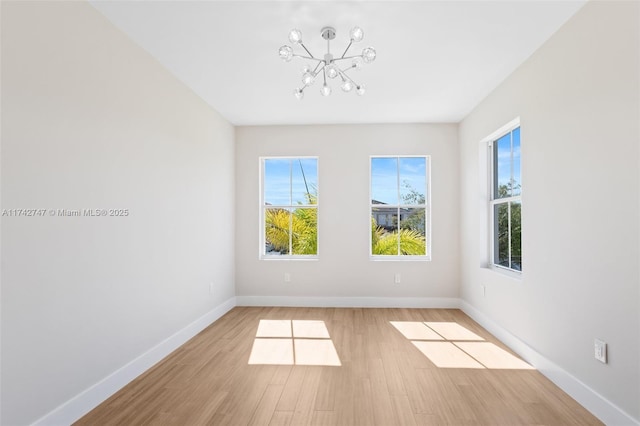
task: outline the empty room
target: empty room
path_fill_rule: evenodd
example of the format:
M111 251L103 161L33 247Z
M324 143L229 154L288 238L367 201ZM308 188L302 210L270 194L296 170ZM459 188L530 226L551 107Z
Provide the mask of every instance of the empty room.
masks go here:
M401 1L30 1L0 1L0 165L1 169L0 284L0 425L41 425L640 425L640 2L635 0Z

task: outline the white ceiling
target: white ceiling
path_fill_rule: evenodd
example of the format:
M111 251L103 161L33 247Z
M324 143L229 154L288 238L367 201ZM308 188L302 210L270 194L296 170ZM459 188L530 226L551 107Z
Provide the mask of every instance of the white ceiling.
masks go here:
M92 5L232 123L240 125L362 123L458 122L538 48L583 5L586 1L361 1L345 2L323 1L91 1ZM349 28L358 25L364 29L365 37L352 51L359 53L364 46L376 47L378 56L375 62L352 74L354 79L365 85L367 92L363 97L341 91L337 81L333 81L333 94L326 98L320 95L318 82L305 91L305 98L299 102L293 95L293 89L300 86L301 69L306 62L295 58L287 64L278 58L278 47L288 43L288 32L292 27L302 30L304 43L316 57L324 55L326 44L320 37L320 28L328 25L336 27L335 54L347 47Z

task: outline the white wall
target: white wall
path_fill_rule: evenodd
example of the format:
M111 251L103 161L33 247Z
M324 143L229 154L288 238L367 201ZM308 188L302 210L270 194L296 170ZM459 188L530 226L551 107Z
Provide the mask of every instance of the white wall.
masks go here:
M640 281L638 265L639 245L639 87L639 2L589 2L536 53L473 111L460 125L462 298L548 359L636 419L640 421ZM517 116L521 117L523 187L523 275L521 280L515 280L480 266L486 255L486 206L481 200L481 194L486 193L486 175L481 169L480 140ZM605 366L594 359L593 340L596 336L609 344L609 363ZM486 297L482 296L481 285L486 286Z
M2 217L2 424L15 425L33 422L234 296L233 277L234 170L233 127L87 4L79 2L2 2L2 209L35 208L44 209L129 208L129 217L37 217ZM209 293L209 282L214 282L214 294Z
M347 300L350 305L368 303L361 297L378 298L445 298L458 296L458 172L457 125L361 125L238 127L236 133L236 287L239 303L284 303L284 296L303 298L326 298L318 304L327 303L328 298L361 298ZM392 155L425 154L431 156L432 224L432 261L369 261L369 155ZM318 261L259 260L259 156L319 156L319 245L320 257ZM395 272L401 272L402 284L394 284ZM291 283L284 283L284 272L291 273ZM304 304L314 304L313 299L305 299ZM300 298L292 303L302 303Z

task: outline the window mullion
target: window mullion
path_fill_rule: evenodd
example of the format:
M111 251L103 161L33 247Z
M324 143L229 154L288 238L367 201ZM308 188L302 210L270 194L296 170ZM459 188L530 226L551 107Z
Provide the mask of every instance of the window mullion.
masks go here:
M508 263L510 270L512 266L511 263L512 255L511 251L512 247L511 240L512 240L511 233L511 202L508 202L507 205L508 218L507 216L508 224L508 240L507 238L508 246Z
M513 129L510 133L510 173L509 188L509 192L510 196L513 196L514 190L513 186L514 182L514 159L513 154L514 156L513 141Z
M397 221L396 225L397 241L397 255L401 255L400 246L400 188L400 157L396 157L396 165L397 175L396 179L397 187Z
M292 189L293 175L292 177L293 171L293 160L289 160L290 171L289 190L289 197L290 195L289 204L289 209L288 207L289 215L289 255L293 255L292 238L293 231L292 228L292 224L293 220L292 219L293 211L292 207L293 201L293 193Z

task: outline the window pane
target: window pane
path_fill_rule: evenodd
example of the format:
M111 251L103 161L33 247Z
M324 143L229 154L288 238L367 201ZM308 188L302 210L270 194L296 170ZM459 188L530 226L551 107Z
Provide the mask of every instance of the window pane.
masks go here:
M311 205L317 203L317 159L294 159L292 162L292 197L293 195L292 205Z
M265 205L290 205L290 168L291 160L287 159L264 159L264 201Z
M426 212L424 208L411 208L407 209L400 209L400 254L405 255L426 255L426 225L425 214Z
M513 181L512 196L521 195L521 167L520 138L520 127L514 129L512 134L513 136Z
M372 204L398 204L398 159L395 157L391 158L371 158L371 188Z
M511 177L511 132L498 139L494 144L494 163L495 167L494 174L494 198L497 199L511 196L510 188L509 188Z
M292 254L297 255L317 255L317 208L298 208L293 210L292 219Z
M290 230L290 222L291 224L290 211L287 209L273 208L267 208L264 215L265 225L264 223L265 235L265 254L270 255L285 255L289 254Z
M509 224L508 203L494 204L494 264L509 267Z
M372 255L398 255L397 208L385 207L374 207L372 210L372 226L371 241Z
M425 204L426 180L426 158L422 157L406 157L399 159L400 199L400 204Z
M521 239L521 202L513 202L511 205L511 268L520 271L522 270Z

